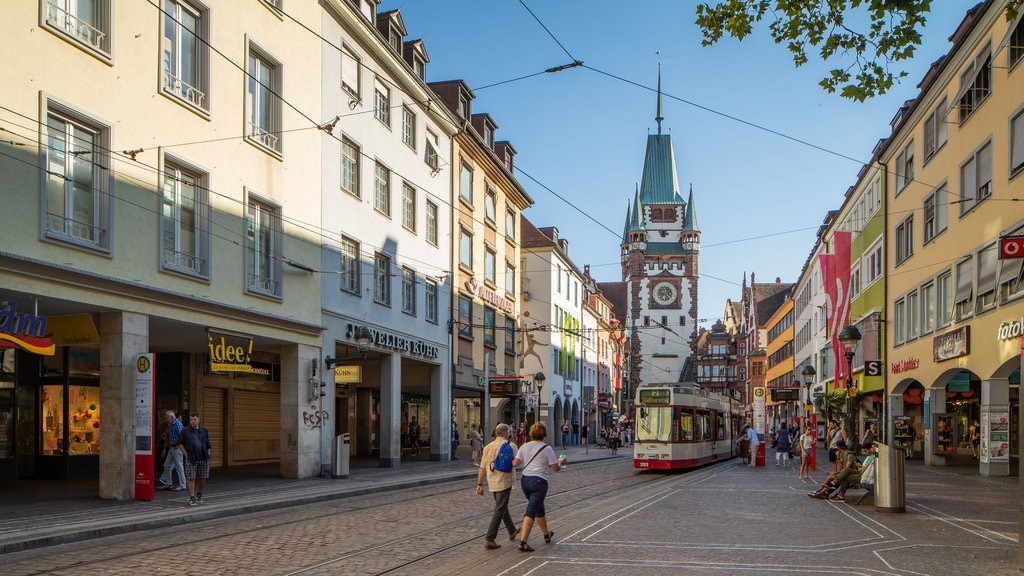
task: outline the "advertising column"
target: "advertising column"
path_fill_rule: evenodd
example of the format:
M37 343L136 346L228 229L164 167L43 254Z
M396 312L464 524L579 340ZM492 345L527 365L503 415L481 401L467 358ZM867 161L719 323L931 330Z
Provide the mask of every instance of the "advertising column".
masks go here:
M766 388L762 387L755 387L753 392L754 398L752 418L753 418L753 426L761 441L758 446L756 455L752 455L757 466L764 466L766 457L765 453L766 449L765 445L766 421Z
M155 476L154 459L155 419L154 404L155 406L154 354L139 354L136 359L134 420L135 424L135 500L154 500Z

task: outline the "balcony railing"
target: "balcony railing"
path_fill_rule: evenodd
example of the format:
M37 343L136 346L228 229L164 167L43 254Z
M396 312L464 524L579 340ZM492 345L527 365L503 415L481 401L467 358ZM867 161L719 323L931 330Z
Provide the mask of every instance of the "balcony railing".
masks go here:
M175 76L169 71L165 70L163 74L163 89L189 102L195 106L202 108L205 94L197 88Z
M54 3L50 0L47 4L46 24L61 29L74 38L96 49L106 51L103 45L106 33L84 21Z
M278 294L280 283L272 278L255 274L248 274L248 285L250 289L259 292L274 295Z
M47 231L56 235L72 240L98 246L102 245L103 237L105 230L100 226L84 222L80 222L57 214L48 213L46 219Z
M203 274L206 262L205 259L196 255L165 248L163 252L164 263L171 267L195 274Z
M264 128L253 123L249 123L249 137L264 146L273 150L277 150L278 137L265 130Z

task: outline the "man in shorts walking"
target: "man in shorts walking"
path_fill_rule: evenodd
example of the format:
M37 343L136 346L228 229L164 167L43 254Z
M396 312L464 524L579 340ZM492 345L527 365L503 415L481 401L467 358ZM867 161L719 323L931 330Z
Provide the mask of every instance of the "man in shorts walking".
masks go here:
M208 430L200 425L200 419L198 414L192 413L189 418L190 426L182 430L181 437L181 446L184 451L184 465L188 491L190 498L189 506L195 506L203 503L202 492L210 472L210 453L211 445Z

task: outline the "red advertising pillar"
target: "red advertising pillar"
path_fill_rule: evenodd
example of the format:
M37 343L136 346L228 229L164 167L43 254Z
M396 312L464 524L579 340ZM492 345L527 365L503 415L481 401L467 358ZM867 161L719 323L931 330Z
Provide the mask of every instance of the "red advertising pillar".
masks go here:
M139 354L136 359L134 416L135 422L135 499L150 501L154 499L155 487L154 448L155 434L155 381L155 354Z
M765 466L766 458L766 442L762 440L762 442L758 445L755 458L755 462L756 466Z

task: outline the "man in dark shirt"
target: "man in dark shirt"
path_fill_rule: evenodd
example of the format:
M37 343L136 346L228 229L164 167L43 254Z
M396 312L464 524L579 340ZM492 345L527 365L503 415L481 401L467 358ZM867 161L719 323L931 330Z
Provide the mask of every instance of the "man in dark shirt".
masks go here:
M184 465L191 507L202 504L203 500L202 492L210 472L210 453L211 445L207 429L200 426L200 417L193 412L190 416L190 426L182 430L181 437L181 445L185 459Z

